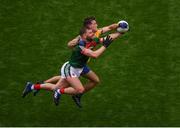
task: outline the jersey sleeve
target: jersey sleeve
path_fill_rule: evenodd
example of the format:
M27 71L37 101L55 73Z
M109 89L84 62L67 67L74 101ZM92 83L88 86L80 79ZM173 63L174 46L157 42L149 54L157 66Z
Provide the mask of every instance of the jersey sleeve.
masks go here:
M85 47L85 41L80 40L78 44L78 46L81 52Z
M96 37L92 40L97 44L101 43L100 42L99 38Z
M80 41L79 44L79 52L84 55L85 55L85 53L87 50L86 46L86 42L84 41Z

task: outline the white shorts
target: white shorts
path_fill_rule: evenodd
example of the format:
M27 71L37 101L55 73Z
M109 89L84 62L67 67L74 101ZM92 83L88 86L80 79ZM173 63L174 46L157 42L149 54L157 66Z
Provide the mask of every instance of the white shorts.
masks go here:
M66 64L65 62L61 68L61 76L62 78L73 77L80 77L81 72L82 74L83 68L75 68L70 65L69 62L66 62Z

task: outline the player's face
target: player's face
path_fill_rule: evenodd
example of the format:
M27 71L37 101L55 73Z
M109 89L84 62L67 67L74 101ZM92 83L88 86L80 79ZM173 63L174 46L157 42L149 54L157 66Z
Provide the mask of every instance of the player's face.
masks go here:
M94 36L94 31L93 33L92 29L87 29L86 32L86 38L92 39Z
M95 20L91 21L91 25L88 27L94 31L92 32L96 32L97 30L98 25L96 21Z

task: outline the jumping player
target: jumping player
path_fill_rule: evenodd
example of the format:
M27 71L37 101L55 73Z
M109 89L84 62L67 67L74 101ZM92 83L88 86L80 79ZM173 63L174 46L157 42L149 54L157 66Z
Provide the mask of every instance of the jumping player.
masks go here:
M96 17L88 17L84 19L83 26L89 28L90 30L91 28L94 33L94 37L96 38L100 38L101 36L101 34L103 34L112 30L116 29L118 26L118 24L116 23L113 24L99 29L97 28L98 26L97 22L95 18ZM100 81L99 78L95 72L90 69L87 65L85 65L81 74L81 76L85 77L85 78L89 79L88 84L87 82L84 86L85 90L84 93L90 90L96 86ZM80 36L77 36L77 37L69 42L68 43L68 47L73 48L75 47L80 39ZM61 80L61 76L55 76L43 82L48 83L57 83L57 80L58 82L60 78ZM82 94L80 95L73 95L72 97L76 104L80 107L81 107L80 101ZM111 34L110 35L113 40L121 36L122 34L123 33L116 32ZM36 90L34 94L38 93L37 92Z
M78 77L79 77L83 70L83 68L86 64L89 58L89 57L96 58L100 56L112 42L112 37L111 39L108 35L107 37L104 41L103 39L103 46L101 46L98 50L94 51L91 50L92 46L96 46L96 42L97 44L99 41L97 37L97 40L93 40L94 34L92 30L87 28L82 28L80 32L81 38L73 51L72 55L69 61L64 64L61 69L61 78L56 85L50 84L51 83L41 84L37 84L33 85L30 83L28 83L24 91L23 92L23 97L24 97L33 90L46 89L51 90L55 90L54 97L55 104L58 105L60 96L62 94L79 94L83 93L85 89L84 88ZM57 88L62 88L57 90L56 91Z

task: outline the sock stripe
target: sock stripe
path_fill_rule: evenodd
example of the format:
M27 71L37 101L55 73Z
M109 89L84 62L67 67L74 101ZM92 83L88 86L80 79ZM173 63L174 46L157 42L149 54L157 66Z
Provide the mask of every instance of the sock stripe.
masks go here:
M39 90L41 88L41 84L34 84L34 88L35 90Z
M64 88L61 88L60 91L61 94L64 94Z

